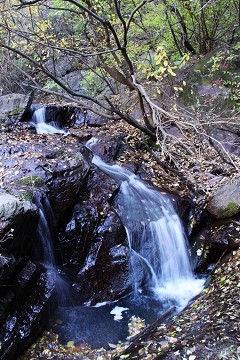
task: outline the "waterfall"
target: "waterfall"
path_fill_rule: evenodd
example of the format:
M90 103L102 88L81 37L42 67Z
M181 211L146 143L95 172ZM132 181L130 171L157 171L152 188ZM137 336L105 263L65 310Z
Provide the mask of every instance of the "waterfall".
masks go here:
M61 134L65 134L65 132L62 128L61 130L54 121L48 122L46 122L46 109L45 107L41 107L34 111L32 118L32 122L31 122L35 128L37 133L40 134L57 134L55 133Z
M117 165L109 165L102 161L98 156L94 156L92 161L97 167L117 181L120 186L119 193L114 204L115 209L118 213L125 227L130 249L130 281L134 292L136 296L144 290L151 292L157 298L162 301L170 301L180 308L185 306L191 298L200 292L204 283L204 279L196 279L193 273L189 250L188 241L180 220L173 206L172 202L169 198L142 181L136 175L125 169Z
M42 250L41 262L46 269L47 276L55 281L55 287L56 299L58 304L63 306L67 304L71 304L72 302L70 291L70 287L68 283L64 278L58 268L55 257L54 252L51 235L47 219L46 214L42 205L40 203L39 208L39 218L37 230L37 234L39 239Z
M44 210L40 208L39 209L39 219L37 231L38 237L39 237L42 248L42 262L44 266L48 269L50 269L54 272L57 272L57 267L55 258L53 250L52 241L48 224L45 214Z

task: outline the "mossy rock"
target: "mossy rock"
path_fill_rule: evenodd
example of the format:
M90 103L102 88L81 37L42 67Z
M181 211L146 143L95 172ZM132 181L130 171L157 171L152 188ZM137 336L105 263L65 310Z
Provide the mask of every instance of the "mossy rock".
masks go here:
M42 178L38 176L34 175L30 175L32 176L25 177L18 180L18 183L25 185L36 186L40 186L44 185L44 182Z
M30 193L26 191L26 192L21 193L20 200L25 201L29 201L31 202L33 198L33 195Z
M227 206L223 212L224 217L230 217L236 214L240 211L240 205L233 201L230 201L227 205Z
M24 108L22 107L17 106L17 107L7 113L7 116L15 116L23 112L24 110Z
M19 215L20 214L24 213L30 209L31 209L32 205L30 201L23 201L23 199L19 199L16 197L4 191L0 191L0 218L3 219L7 219L5 220L11 219Z
M209 201L207 208L208 211L217 218L226 218L231 217L235 215L240 212L240 182L234 182L236 183L226 184L221 187L214 193L212 197Z

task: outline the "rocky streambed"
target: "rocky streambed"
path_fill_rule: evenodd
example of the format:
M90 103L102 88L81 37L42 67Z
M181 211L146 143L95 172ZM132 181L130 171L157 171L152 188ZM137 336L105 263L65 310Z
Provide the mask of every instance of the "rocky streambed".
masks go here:
M121 345L111 344L113 350L92 350L86 345L73 343L71 338L66 346L60 344L55 335L49 331L25 353L21 358L66 359L129 358L214 359L226 356L238 356L238 323L239 315L237 307L239 299L239 234L240 228L237 171L227 164L222 164L221 172L215 173L221 158L213 163L205 161L212 154L219 157L210 145L196 166L184 160L190 174L190 185L181 175L168 168L167 162L159 162L158 150L152 151L144 138L121 122L117 125L109 123L96 128L83 124L70 128L66 134L58 135L35 134L28 123L12 122L2 124L1 143L1 191L0 196L1 272L0 285L1 359L14 359L28 347L46 329L49 309L56 300L56 283L48 276L43 263L43 248L36 233L39 220L39 207L50 221L49 227L57 263L62 276L69 279L76 303L117 300L129 291L128 272L128 246L123 225L111 206L119 184L92 165L92 153L85 145L88 140L98 137L94 151L108 162L115 161L122 163L145 180L151 181L158 187L167 189L176 200L178 212L185 222L195 256L196 271L203 272L213 266L211 284L193 304L179 316L164 324L160 322L151 325L127 343ZM143 320L134 322L135 331L142 330ZM71 124L70 116L65 112L66 123Z

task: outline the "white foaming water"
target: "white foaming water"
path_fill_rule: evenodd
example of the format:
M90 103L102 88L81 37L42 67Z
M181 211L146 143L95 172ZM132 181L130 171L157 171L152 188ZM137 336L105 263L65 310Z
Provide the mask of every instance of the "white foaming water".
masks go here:
M52 243L52 239L49 228L44 209L40 207L39 210L39 218L37 230L38 237L40 241L42 248L42 263L46 269L46 272L49 279L53 279L55 284L55 290L57 301L59 305L71 304L72 300L70 294L70 288L67 282L62 276L59 271L57 266Z
M195 278L193 273L189 250L188 241L186 237L180 220L172 204L171 200L142 181L134 174L127 170L117 165L109 165L102 161L98 156L94 156L92 162L99 168L113 178L120 184L120 188L115 207L125 227L128 239L130 251L130 265L131 269L130 280L134 292L136 296L146 289L151 292L161 301L173 303L179 310L188 304L190 299L195 296L202 290L205 280Z
M35 127L37 133L40 134L65 134L66 132L58 127L56 123L53 122L49 123L46 122L46 110L45 106L34 111L32 119L32 123Z
M117 321L122 319L123 317L122 313L125 311L129 310L129 308L117 306L115 306L110 312L110 314L114 315L114 320Z
M95 146L94 145L98 144L98 139L94 137L93 137L87 141L85 146L90 149L91 149Z

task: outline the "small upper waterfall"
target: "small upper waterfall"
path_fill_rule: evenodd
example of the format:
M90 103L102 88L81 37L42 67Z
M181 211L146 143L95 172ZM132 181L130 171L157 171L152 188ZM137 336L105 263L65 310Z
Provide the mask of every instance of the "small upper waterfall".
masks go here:
M32 123L35 127L37 133L40 134L53 134L57 133L60 134L65 134L65 132L64 130L59 128L56 123L52 121L50 122L46 122L46 109L45 107L41 107L34 111L32 118Z
M178 307L184 307L190 299L202 290L204 279L196 279L193 274L190 257L188 242L179 218L169 198L140 180L136 175L125 169L117 165L109 165L102 161L98 156L94 156L92 162L99 168L117 181L120 185L120 189L115 206L116 210L120 216L125 227L130 247L131 282L133 290L136 294L140 293L144 290L150 291L160 300L173 302Z

